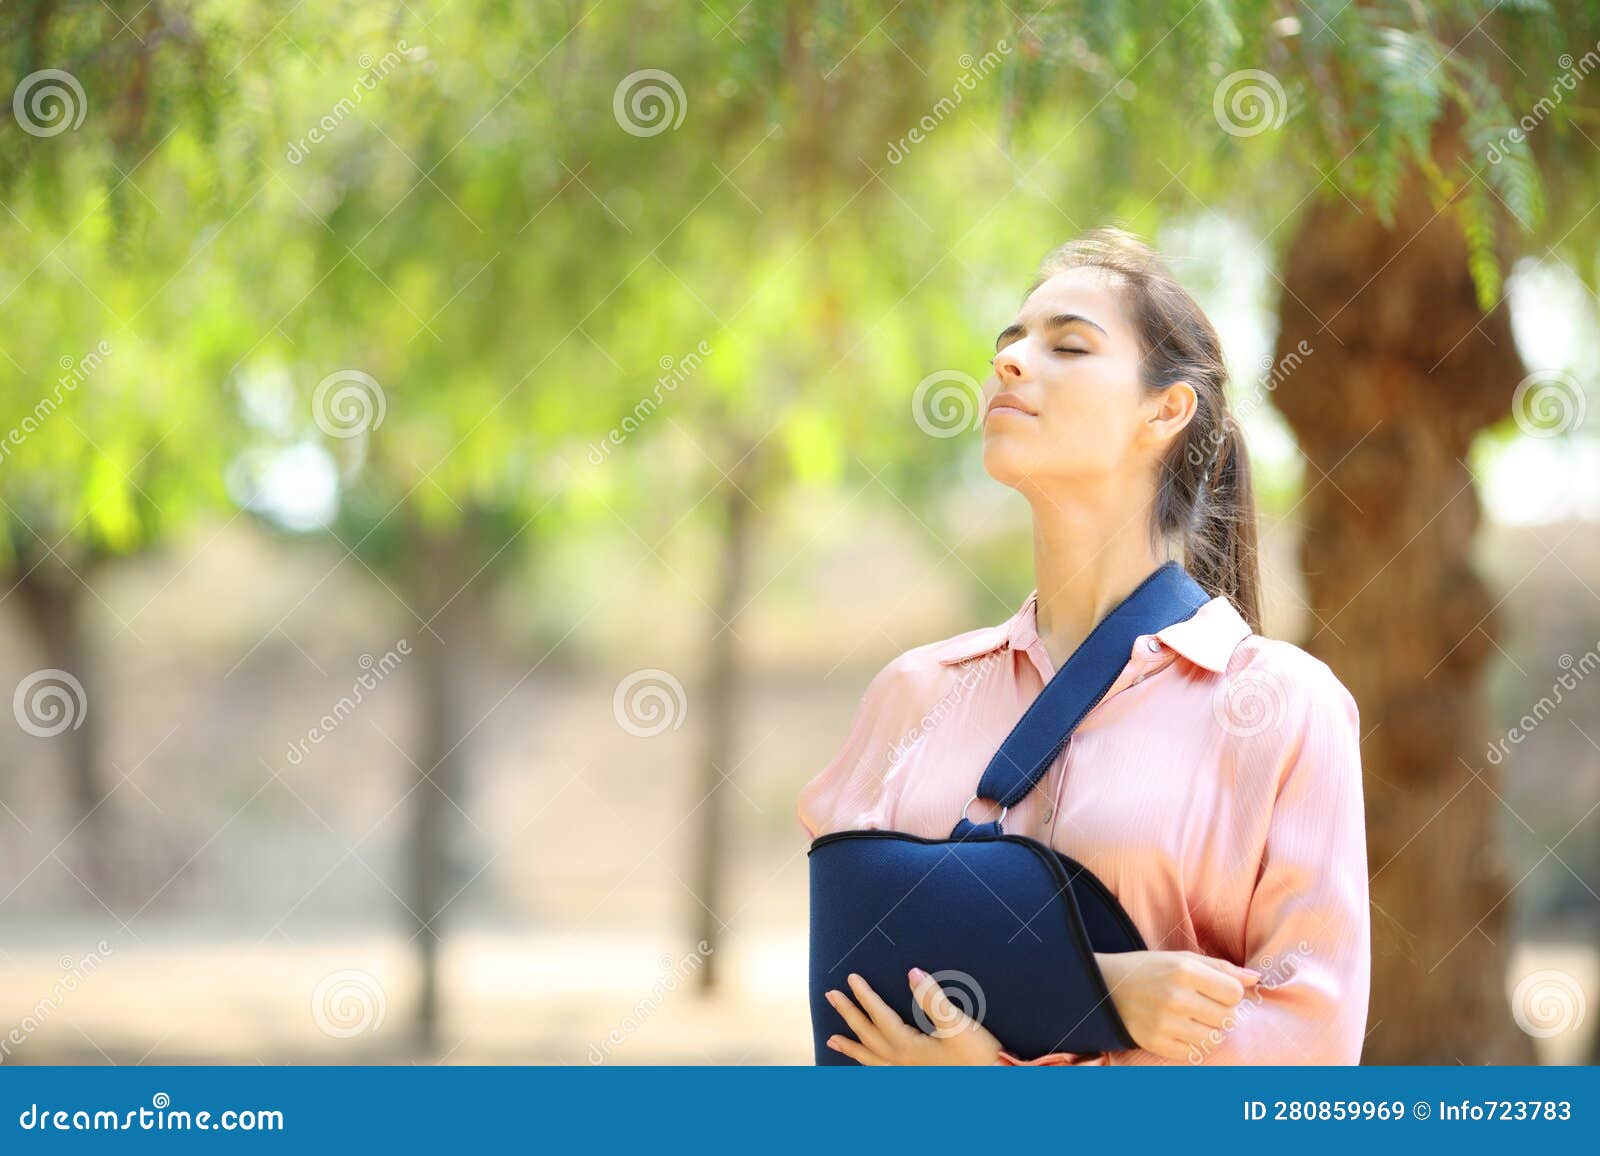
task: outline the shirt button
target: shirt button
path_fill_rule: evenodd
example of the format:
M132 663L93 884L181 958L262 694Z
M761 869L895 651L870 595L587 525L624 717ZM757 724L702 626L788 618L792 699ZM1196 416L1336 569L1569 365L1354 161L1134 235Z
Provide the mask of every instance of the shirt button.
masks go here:
M1051 820L1053 813L1053 809L1051 805L1046 805L1042 815L1042 821L1047 823Z
M1147 647L1152 653L1159 652L1162 644L1155 638L1153 637L1147 640Z

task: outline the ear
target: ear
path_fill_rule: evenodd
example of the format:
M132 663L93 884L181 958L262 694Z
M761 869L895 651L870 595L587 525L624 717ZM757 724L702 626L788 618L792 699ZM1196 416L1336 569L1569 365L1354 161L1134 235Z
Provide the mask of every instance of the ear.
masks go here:
M1165 445L1180 434L1194 417L1198 408L1198 398L1194 387L1187 381L1179 380L1148 399L1144 417L1144 437L1150 444Z

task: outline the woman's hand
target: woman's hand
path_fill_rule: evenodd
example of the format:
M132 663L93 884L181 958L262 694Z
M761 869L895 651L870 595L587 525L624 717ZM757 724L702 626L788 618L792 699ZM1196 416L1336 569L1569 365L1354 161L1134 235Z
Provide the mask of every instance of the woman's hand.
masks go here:
M1106 981L1115 1007L1138 1046L1169 1060L1188 1060L1192 1047L1201 1046L1214 1029L1223 1029L1233 1009L1244 996L1246 987L1258 983L1260 973L1223 960L1188 951L1136 951L1094 954Z
M934 1033L927 1033L914 1025L908 1025L858 974L850 974L847 980L861 1007L840 991L830 990L826 997L846 1021L858 1039L837 1035L830 1037L827 1045L867 1066L993 1065L1003 1045L986 1029L953 1005L937 981L920 968L912 968L907 976L916 1002L934 1026Z

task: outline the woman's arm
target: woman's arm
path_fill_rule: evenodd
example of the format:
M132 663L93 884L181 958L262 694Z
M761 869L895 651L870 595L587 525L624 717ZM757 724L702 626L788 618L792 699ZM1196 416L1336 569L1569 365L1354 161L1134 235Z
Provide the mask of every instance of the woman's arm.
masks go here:
M1116 1010L1138 1047L1153 1055L1179 1063L1214 1030L1224 1026L1241 1000L1248 997L1260 974L1229 962L1188 951L1132 951L1120 953L1094 953ZM1027 1060L1003 1048L995 1062L1015 1066L1104 1065L1110 1062L1106 1054L1058 1052Z
M1370 933L1366 847L1359 747L1359 715L1353 697L1320 660L1296 668L1292 679L1274 675L1275 684L1296 691L1284 696L1288 736L1280 742L1275 793L1259 873L1245 918L1243 962L1261 975L1219 1022L1210 1015L1201 1029L1190 1032L1184 1054L1160 1054L1143 1040L1140 1049L1116 1053L1117 1063L1358 1064L1368 1008L1370 973ZM1128 1023L1169 999L1158 985L1110 982L1119 1011ZM1105 1054L1055 1053L1029 1060L1002 1051L997 1062L1022 1065L1089 1065L1111 1063ZM1171 1000L1188 999L1177 987L1169 987Z
M1260 873L1247 911L1244 962L1262 972L1262 980L1237 1008L1233 1026L1217 1035L1194 1062L1233 1064L1358 1064L1364 1040L1370 988L1370 919L1358 708L1354 698L1320 660L1300 683L1306 690L1297 741L1287 750L1273 807Z

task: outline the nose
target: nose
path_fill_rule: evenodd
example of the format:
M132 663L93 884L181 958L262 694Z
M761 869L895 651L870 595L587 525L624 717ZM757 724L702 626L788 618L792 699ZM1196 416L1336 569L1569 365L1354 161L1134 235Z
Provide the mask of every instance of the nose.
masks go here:
M1004 386L1021 380L1027 375L1020 348L1023 343L1019 341L1007 346L996 355L993 363L996 374Z

